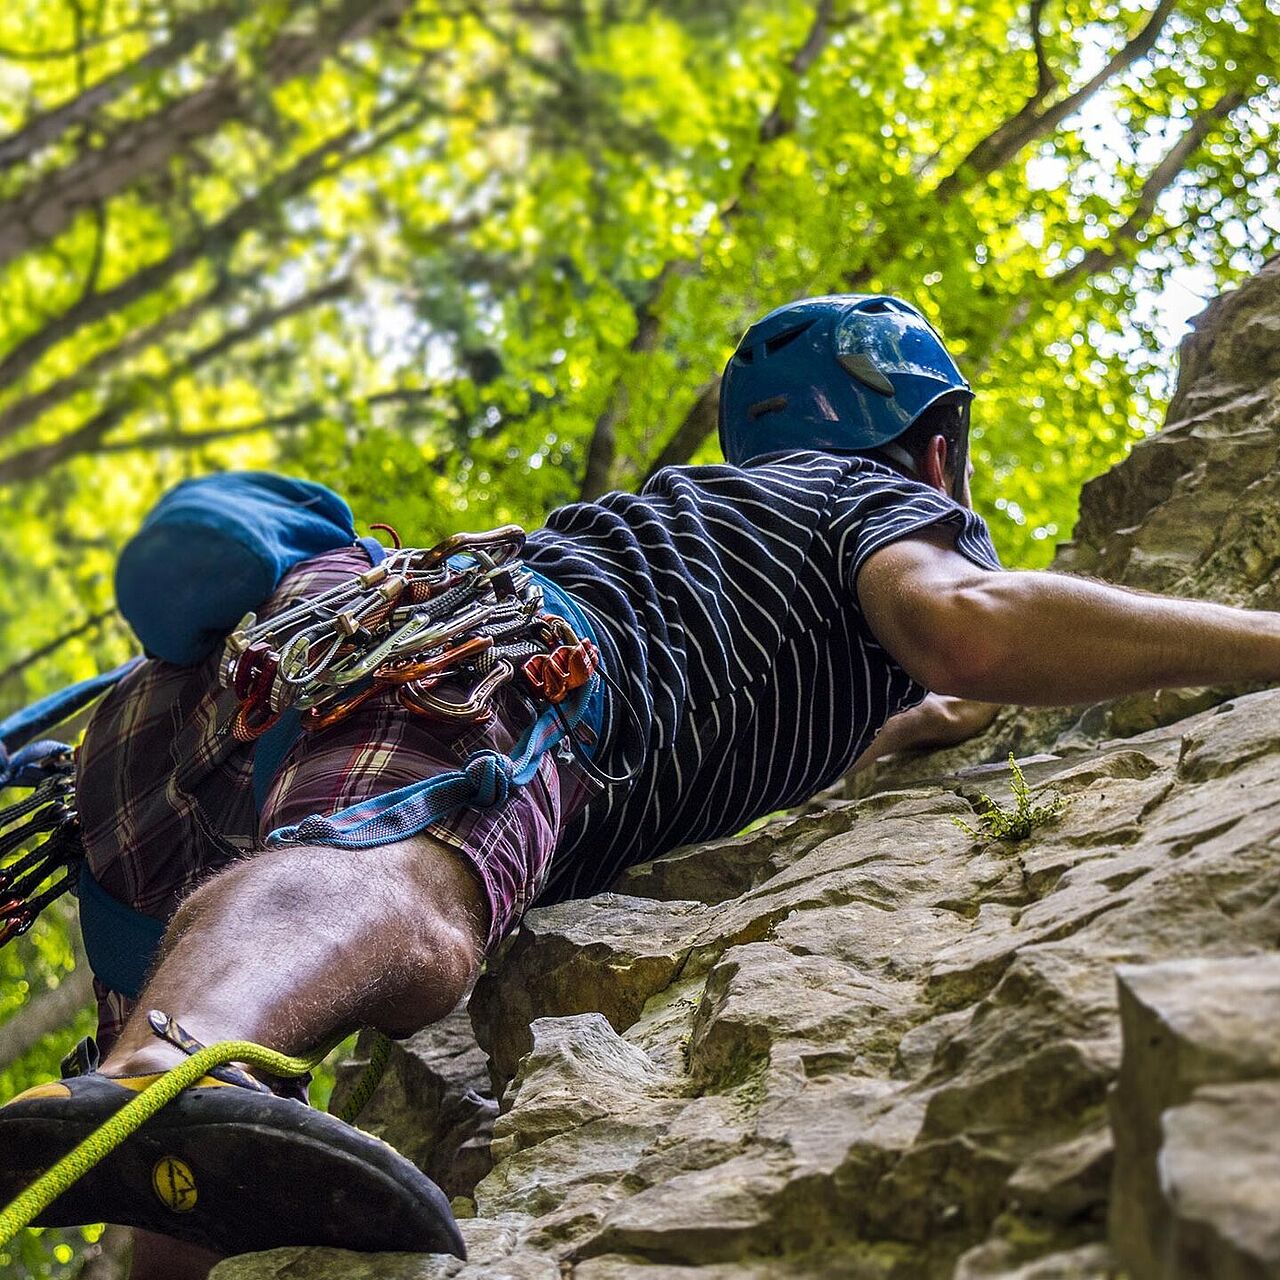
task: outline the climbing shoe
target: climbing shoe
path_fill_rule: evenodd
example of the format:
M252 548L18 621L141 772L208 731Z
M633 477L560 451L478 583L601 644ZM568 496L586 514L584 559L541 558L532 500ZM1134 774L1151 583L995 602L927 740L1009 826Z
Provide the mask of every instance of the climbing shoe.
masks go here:
M207 1075L164 1107L62 1193L33 1223L39 1226L72 1226L106 1221L170 1235L229 1255L292 1245L320 1245L363 1251L446 1252L465 1258L465 1247L445 1197L435 1184L387 1144L301 1102ZM9 1203L61 1158L96 1131L159 1076L114 1078L91 1072L32 1088L0 1109L0 1207Z

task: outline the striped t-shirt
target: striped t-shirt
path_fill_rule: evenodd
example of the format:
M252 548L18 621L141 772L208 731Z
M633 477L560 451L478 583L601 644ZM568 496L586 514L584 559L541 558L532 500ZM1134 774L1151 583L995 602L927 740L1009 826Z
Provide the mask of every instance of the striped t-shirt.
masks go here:
M731 833L760 815L796 805L842 776L890 716L921 701L926 694L875 640L862 618L854 589L858 573L870 553L929 525L954 529L956 549L984 570L1001 568L983 520L941 493L865 457L791 451L739 468L720 465L662 470L637 495L613 492L596 502L561 507L527 542L525 562L564 587L584 606L596 630L604 663L635 714L619 708L617 691L596 760L610 774L634 770L633 780L603 789L566 831L543 902L604 889L622 868L680 845Z

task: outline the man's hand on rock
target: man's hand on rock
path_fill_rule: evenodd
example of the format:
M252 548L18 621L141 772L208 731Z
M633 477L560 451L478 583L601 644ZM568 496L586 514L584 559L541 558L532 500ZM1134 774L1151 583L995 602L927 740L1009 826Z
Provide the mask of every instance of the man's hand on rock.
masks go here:
M989 727L1001 709L1001 704L930 693L919 705L892 718L885 724L871 745L860 756L853 766L855 771L887 756L910 750L927 750L956 745L979 734Z

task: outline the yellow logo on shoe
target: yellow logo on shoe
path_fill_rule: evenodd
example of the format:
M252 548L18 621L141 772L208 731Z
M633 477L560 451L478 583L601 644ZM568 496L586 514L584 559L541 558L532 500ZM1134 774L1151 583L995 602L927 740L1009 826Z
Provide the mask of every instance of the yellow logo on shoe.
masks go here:
M194 1208L197 1198L196 1182L191 1168L183 1161L175 1157L161 1157L153 1168L152 1183L155 1193L165 1206L176 1213L187 1212Z

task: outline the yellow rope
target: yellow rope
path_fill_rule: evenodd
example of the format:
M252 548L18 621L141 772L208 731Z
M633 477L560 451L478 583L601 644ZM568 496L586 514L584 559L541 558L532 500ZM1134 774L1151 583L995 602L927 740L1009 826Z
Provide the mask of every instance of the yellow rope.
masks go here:
M296 1076L304 1074L320 1063L333 1046L328 1046L309 1057L292 1057L248 1041L223 1041L198 1050L184 1061L163 1074L36 1180L0 1212L0 1248L8 1243L71 1186L136 1131L143 1123L217 1066L239 1061L278 1076ZM380 1034L373 1047L370 1062L341 1118L349 1123L368 1099L385 1067L390 1041Z

